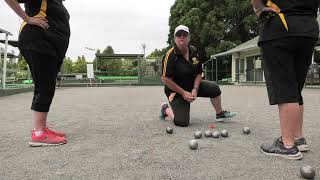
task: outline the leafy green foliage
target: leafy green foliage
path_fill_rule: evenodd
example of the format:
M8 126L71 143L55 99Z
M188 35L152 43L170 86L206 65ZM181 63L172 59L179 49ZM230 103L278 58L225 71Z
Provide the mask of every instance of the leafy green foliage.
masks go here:
M27 70L28 69L26 60L24 58L21 54L19 54L18 63L19 70Z
M73 63L71 59L72 58L66 57L63 62L61 69L62 73L65 74L69 74L73 72Z
M111 47L110 45L106 47L102 53L103 54L107 55L111 55L114 54L114 49L113 51L112 45Z
M168 44L172 44L174 30L179 24L183 24L189 27L191 34L191 44L198 48L202 56L209 57L210 55L225 51L234 47L254 37L258 34L258 24L257 19L252 11L252 7L250 1L242 0L237 1L233 0L176 0L170 11L171 14L169 19L170 33L168 37Z
M160 50L156 49L151 53L149 53L151 54L146 57L148 58L157 58L161 57L168 51L170 47L169 46Z
M109 71L120 70L120 69L122 65L121 59L104 59L106 60L100 59L98 63L98 70L105 71ZM107 46L103 51L101 54L106 55L112 55L114 54L114 50L113 50L112 46Z
M73 67L73 72L78 73L86 73L87 71L87 63L84 56L80 57L79 55L78 58Z

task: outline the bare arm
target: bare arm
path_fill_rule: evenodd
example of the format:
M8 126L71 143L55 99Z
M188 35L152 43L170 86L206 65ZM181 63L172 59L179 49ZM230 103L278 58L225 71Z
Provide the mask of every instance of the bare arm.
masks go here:
M251 0L251 2L253 6L253 8L256 14L260 12L261 14L261 12L264 7L263 2L262 4L262 0Z
M48 21L44 18L46 17L29 17L25 12L20 6L17 0L5 0L5 1L12 10L23 20L28 24L30 24L38 26L44 29L48 29L49 28Z
M276 12L276 11L269 7L267 7L263 4L262 0L251 0L252 6L253 4L253 9L256 14L259 17L260 16L262 12L267 11L272 12Z
M193 88L191 92L191 94L194 98L194 100L196 100L199 88L202 78L201 74L198 74L195 79Z
M20 6L18 2L15 0L5 0L5 1L8 5L20 18L26 22L28 22L28 21L30 18L23 10Z
M197 90L198 92L199 88L202 78L201 74L198 74L195 79L194 84L194 85L193 89Z

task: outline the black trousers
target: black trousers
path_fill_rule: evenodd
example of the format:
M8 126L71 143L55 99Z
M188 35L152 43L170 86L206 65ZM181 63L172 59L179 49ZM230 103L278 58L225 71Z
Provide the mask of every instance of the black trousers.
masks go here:
M32 51L20 50L22 54L26 60L31 72L35 88L34 89L34 94L31 109L38 112L49 112L50 106L55 93L56 80L57 74L59 71L63 61L56 57Z
M264 65L265 78L268 92L269 102L272 105L276 104L291 103L298 103L303 106L303 98L301 93L305 82L309 67L311 63L313 51L316 43L317 39L312 38L298 37L287 37L289 38L284 38L260 43L262 58Z
M174 118L173 123L177 126L185 127L189 125L190 119L190 102L184 100L182 96L178 94L176 94L174 98L171 102L169 101L174 114ZM213 98L217 97L221 95L221 91L218 85L211 81L202 80L199 87L198 93L198 97L206 97Z

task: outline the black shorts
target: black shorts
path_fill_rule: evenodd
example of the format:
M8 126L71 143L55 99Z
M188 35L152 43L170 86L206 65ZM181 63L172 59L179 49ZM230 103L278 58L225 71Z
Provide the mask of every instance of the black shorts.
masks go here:
M174 114L174 120L173 120L175 125L185 127L189 125L190 117L190 102L184 100L182 96L178 94L176 94L174 98L171 102L169 102ZM198 93L198 97L206 97L213 98L217 97L221 95L221 91L218 85L213 82L204 80L202 80L199 87Z
M52 56L47 54L41 54L37 52L20 49L21 53L24 57L29 66L34 84L34 92L32 104L31 109L38 112L48 112L49 110L55 93L56 79L58 73L63 62L56 58L56 56Z
M290 37L269 41L263 42L260 44L263 63L264 73L268 92L269 102L272 105L276 104L291 103L299 103L301 106L303 103L303 99L301 94L305 81L312 58L313 51L316 43L317 39L312 38L298 37Z

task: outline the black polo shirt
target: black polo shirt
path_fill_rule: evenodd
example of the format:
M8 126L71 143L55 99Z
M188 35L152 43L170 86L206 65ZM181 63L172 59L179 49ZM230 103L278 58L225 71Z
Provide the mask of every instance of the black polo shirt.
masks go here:
M38 52L44 54L48 54L56 56L61 60L63 59L67 50L69 43L70 32L69 19L69 14L68 12L62 3L62 0L19 0L19 2L25 4L25 12L31 17L44 17L48 20L49 28L45 30L37 26L23 23L20 30L19 41L19 48L23 50L30 50Z
M277 39L292 36L298 36L314 38L318 38L319 30L319 26L317 20L316 21L318 7L319 5L318 0L272 0L272 2L278 6L281 10L285 17L286 21L288 25L288 32L277 14L268 20L264 21L261 27L259 42Z
M162 76L165 77L172 78L173 81L182 88L187 91L191 92L193 88L195 79L195 77L203 72L202 66L202 62L200 58L199 54L196 48L192 46L189 46L189 61L186 60L183 56L180 50L175 46L169 50L163 58L162 63ZM169 87L165 86L165 92L168 97L173 91Z

